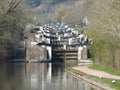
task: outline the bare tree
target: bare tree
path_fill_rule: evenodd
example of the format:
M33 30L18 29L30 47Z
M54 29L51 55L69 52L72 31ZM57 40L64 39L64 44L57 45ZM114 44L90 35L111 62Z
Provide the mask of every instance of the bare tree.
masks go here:
M21 33L20 33L24 25L25 21L25 15L26 17L23 6L22 5L22 1L20 0L10 0L12 1L8 0L10 1L6 0L2 0L1 2L0 0L0 33L1 31L0 36L0 56L4 56L3 57L7 56L8 52L10 52L11 49L14 49L19 42L20 41Z
M95 61L99 59L99 61L96 61L98 62L100 61L102 65L108 65L109 63L109 66L118 67L119 60L117 60L117 65L116 63L117 55L114 54L118 52L119 52L120 48L119 49L120 45L119 41L120 39L120 23L119 25L120 17L120 11L119 7L120 9L120 3L119 5L120 1L118 0L106 0L108 1L102 0L92 0L93 2L93 3L90 9L89 16L90 21L90 25L86 28L89 35L93 40L94 41L92 46L93 54L93 55L95 59ZM99 55L99 58L98 57Z

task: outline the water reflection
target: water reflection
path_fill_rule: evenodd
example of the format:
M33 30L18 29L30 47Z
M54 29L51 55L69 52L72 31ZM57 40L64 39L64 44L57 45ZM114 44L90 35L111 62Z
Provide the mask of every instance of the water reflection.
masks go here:
M24 78L25 74L24 71L25 71L24 66L26 65L22 64L15 64L9 63L11 64L5 63L7 64L1 63L0 66L0 90L22 90L23 84L24 83L22 83L25 77Z
M46 64L34 63L30 63L26 65L23 63L1 63L0 66L0 90L97 90L92 88L87 84L85 84L72 77L68 75L64 72L64 65L60 64Z

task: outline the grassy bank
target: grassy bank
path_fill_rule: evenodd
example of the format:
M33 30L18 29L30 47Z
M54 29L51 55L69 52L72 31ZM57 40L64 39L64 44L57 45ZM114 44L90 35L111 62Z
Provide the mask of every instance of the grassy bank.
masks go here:
M112 81L112 79L109 79L105 78L101 79L98 77L92 76L77 70L75 70L71 67L67 68L67 70L68 70L82 76L84 76L92 80L96 81L100 83L104 83L103 84L105 83L109 85L110 85L110 87L114 88L116 90L120 90L120 81L118 80L114 80L117 82L113 84Z

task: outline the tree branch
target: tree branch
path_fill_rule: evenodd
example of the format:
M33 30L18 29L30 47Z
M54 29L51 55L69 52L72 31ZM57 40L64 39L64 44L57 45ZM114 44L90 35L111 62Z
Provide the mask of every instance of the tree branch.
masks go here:
M14 4L9 8L5 14L6 15L10 13L16 9L14 8L18 8L17 7L22 1L21 0L16 3L12 3Z

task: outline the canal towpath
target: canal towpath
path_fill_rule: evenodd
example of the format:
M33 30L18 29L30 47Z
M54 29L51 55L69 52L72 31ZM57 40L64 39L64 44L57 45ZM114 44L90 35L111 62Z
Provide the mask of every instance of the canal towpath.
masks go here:
M120 76L110 74L106 72L98 70L94 70L87 67L89 66L76 66L78 67L73 67L73 69L80 71L89 75L100 77L101 76L103 78L115 79L120 80Z

